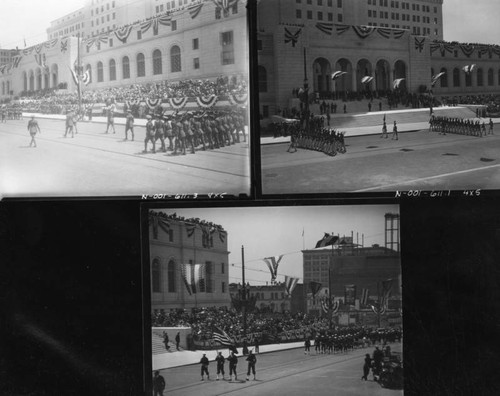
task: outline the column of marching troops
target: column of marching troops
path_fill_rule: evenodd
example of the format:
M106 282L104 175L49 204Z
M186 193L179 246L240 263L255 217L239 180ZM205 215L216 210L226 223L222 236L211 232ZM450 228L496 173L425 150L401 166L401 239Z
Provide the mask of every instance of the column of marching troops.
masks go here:
M454 118L438 116L433 115L430 119L429 124L429 131L436 131L440 134L446 135L448 133L481 137L488 135L493 135L493 122L491 117L488 124L488 133L484 120L482 123L478 120L474 120L458 118Z
M8 120L18 120L22 119L22 111L21 109L13 108L1 108L0 111L0 118L1 122L5 122Z
M189 112L171 115L155 114L147 117L146 130L146 136L144 142L144 153L148 152L148 143L152 143L152 152L156 153L156 142L160 140L160 150L164 152L171 151L185 155L188 148L194 154L196 147L201 146L202 150L212 150L240 143L240 132L246 143L245 118L242 111L226 110L228 111ZM126 139L128 138L127 133L133 123L133 116L128 112L126 124Z

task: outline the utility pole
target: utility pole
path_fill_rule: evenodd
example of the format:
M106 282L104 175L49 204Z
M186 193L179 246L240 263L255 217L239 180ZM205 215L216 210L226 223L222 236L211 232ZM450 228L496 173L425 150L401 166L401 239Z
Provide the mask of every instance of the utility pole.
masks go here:
M242 262L242 281L243 285L242 294L242 303L243 325L243 338L246 343L247 329L247 318L246 314L247 308L247 293L245 279L245 269L244 252L244 248L243 244L241 248Z
M306 53L306 49L305 46L303 50L304 66L304 95L305 101L304 105L305 121L305 131L308 132L309 130L309 98L308 89L309 89L308 85L307 70Z

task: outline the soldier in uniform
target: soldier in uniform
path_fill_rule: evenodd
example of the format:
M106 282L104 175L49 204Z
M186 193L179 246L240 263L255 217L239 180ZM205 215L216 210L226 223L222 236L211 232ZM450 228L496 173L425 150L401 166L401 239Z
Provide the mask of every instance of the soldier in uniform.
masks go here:
M159 373L159 371L155 371L154 374L153 382L153 386L154 396L163 396L163 394L166 384L164 378Z
M65 132L64 137L67 137L68 132L71 132L72 138L74 137L74 120L73 115L71 111L68 111L66 115L66 128Z
M208 369L209 361L205 354L203 354L203 356L200 361L201 365L201 381L205 380L204 379L204 374L208 375L207 376L208 381L209 379L209 374Z
M255 355L253 354L251 350L250 350L249 354L246 360L248 363L248 367L246 380L248 381L249 380L250 372L254 373L253 374L254 380L256 380L256 374L255 365L257 360Z
M37 148L35 138L37 132L41 132L40 128L37 121L35 120L35 116L32 116L31 120L28 123L28 130L31 136L30 148L31 147L33 143L35 148L36 146Z
M200 122L201 117L196 115L192 115L194 116L191 119L191 127L194 132L194 137L196 141L196 146L197 146L202 143L203 151L207 150L206 149L204 134L204 130L203 132L201 121Z
M395 120L394 122L393 129L392 140L398 140L398 135L397 124Z
M113 131L113 135L115 133L114 122L114 111L113 107L110 106L107 110L107 125L105 133L107 134L109 130L110 126L111 127Z
M182 152L182 155L186 155L186 135L184 131L183 124L179 115L176 115L175 119L175 123L173 123L173 125L175 133L176 140L175 144L174 155L177 154L177 150L179 147Z
M164 136L164 124L162 120L160 115L155 115L154 127L155 131L155 143L159 138L161 142L161 151L166 152Z
M131 140L134 141L134 118L130 110L127 111L127 112L125 128L125 140L128 140L128 132L130 129L132 138Z
M187 143L191 146L191 153L195 155L194 138L194 134L190 120L191 116L187 113L186 113L183 118L182 125Z
M168 139L169 143L168 151L173 151L174 147L173 138L174 137L172 123L171 117L167 116L168 117L164 117L164 121L163 125L164 131L164 138Z
M489 134L493 135L493 127L494 125L492 120L490 117L489 124Z
M383 138L385 135L385 138L388 138L387 127L386 122L384 121L382 129L382 135L379 137Z
M150 115L147 115L146 132L146 134L144 142L145 146L144 153L147 153L147 145L149 141L151 141L153 145L153 153L155 153L155 132L153 123Z
M230 376L230 380L232 380L232 374L234 373L235 382L237 379L237 375L236 371L237 367L238 359L234 352L231 352L227 359L229 362Z
M222 378L223 380L225 379L224 377L225 373L224 368L225 359L222 354L222 352L218 352L218 354L215 360L217 365L217 377L216 379L218 382L219 378L219 374L222 374Z

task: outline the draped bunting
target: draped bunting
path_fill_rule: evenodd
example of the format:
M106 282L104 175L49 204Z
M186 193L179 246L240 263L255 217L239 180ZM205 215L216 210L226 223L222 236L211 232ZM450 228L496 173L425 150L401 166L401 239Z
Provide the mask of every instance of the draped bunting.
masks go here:
M473 53L475 51L475 47L474 45L460 44L459 47L465 56L470 57Z
M295 43L296 44L301 33L302 29L300 29L294 33L291 33L289 29L288 31L288 28L284 27L285 33L285 44L290 42L292 43L292 47L295 47Z
M155 108L160 104L161 104L161 99L157 98L158 99L147 98L146 101L147 106L148 106L151 110Z
M415 49L418 50L420 51L418 52L422 52L423 48L424 48L425 38L422 38L420 41L416 36L415 38Z
M378 34L387 39L391 36L392 30L393 29L385 28L378 28L377 31Z
M215 105L218 99L219 98L215 95L210 95L212 96L206 96L196 97L196 101L199 106L200 107L205 108L209 108Z
M185 107L186 103L188 102L188 98L186 97L182 98L169 98L168 101L171 107L172 107L176 110L180 110Z
M166 16L161 16L155 17L147 21L140 24L141 32L144 33L148 31L152 26L154 35L158 35L158 31L159 25L168 26L172 25L171 24L172 18L170 15L164 15Z
M34 49L34 47L31 47L27 48L23 50L23 54L26 56L32 53Z
M22 58L22 56L18 55L20 56L15 56L13 59L12 67L17 68L18 67L20 62Z
M332 297L321 300L321 304L323 311L327 314L331 312L333 314L331 315L336 315L338 312L340 306L340 302L339 300L335 301L333 301L333 295Z
M187 236L190 237L194 234L196 228L196 224L186 223L186 226Z
M125 102L126 104L129 109L133 106L135 105L139 105L140 104L140 100L138 99L134 99L136 100L128 100Z
M310 281L309 284L310 289L313 296L313 297L318 293L321 288L322 284L318 282L312 281Z
M7 65L4 65L0 66L0 71L3 75L6 68Z
M36 61L39 66L45 67L46 63L46 55L44 54L34 54L35 61Z
M359 38L364 39L371 35L375 30L375 28L370 26L352 26L353 29Z
M238 2L238 0L212 0L212 1L217 7L221 8L224 13L226 13L229 11L229 7L230 8Z
M234 106L242 106L246 104L248 97L248 93L238 94L234 93L230 93L228 96L229 102Z
M57 43L58 42L58 38L57 38L50 40L43 43L43 45L44 47L49 49L54 47Z
M43 47L43 43L39 44L38 44L34 46L34 48L36 52L36 53L40 53Z
M118 40L122 42L123 43L127 42L126 41L133 29L133 26L130 25L130 26L123 27L118 29L114 31L114 33Z
M297 278L290 277L286 275L285 276L285 288L287 293L290 297L299 279Z
M68 40L66 39L65 41L61 41L61 52L63 53L67 51L68 47Z
M158 237L158 228L160 228L167 233L169 233L170 229L170 224L167 218L166 218L160 214L158 214L154 212L150 212L149 215L149 222L153 229L153 234L155 239L159 238Z
M87 49L91 48L91 47L100 43L107 43L109 38L107 34L103 35L101 35L97 37L87 39L86 41L85 39Z
M444 56L446 51L447 52L451 53L453 51L454 47L454 45L449 43L438 43L434 42L430 44L431 54L435 52L438 48L442 56Z
M203 6L203 2L199 4L193 5L188 8L190 14L192 19L196 18L197 16L200 12Z
M393 35L395 39L399 39L404 36L404 35L407 31L403 29L393 29Z
M336 31L338 35L340 35L346 32L346 31L350 29L350 25L335 25L336 27Z
M319 22L316 24L316 28L320 30L322 32L328 35L332 35L333 29L333 23L325 23Z
M270 271L271 275L271 283L275 282L277 274L277 271L279 264L283 257L283 255L279 255L281 256L276 256L264 258L263 260L267 265Z

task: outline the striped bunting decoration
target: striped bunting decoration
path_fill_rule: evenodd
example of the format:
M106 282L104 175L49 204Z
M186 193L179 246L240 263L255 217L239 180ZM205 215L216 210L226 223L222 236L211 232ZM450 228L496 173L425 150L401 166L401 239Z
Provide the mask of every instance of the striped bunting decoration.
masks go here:
M300 29L294 33L292 33L286 27L284 28L285 32L285 41L283 42L287 43L291 42L292 43L292 47L296 47L295 46L301 33L301 30L303 29Z
M44 47L49 49L54 47L57 43L58 42L58 38L57 38L50 40L43 43L43 45Z
M38 52L38 55L41 51L43 46L43 42L42 44L39 44L34 47L34 48L37 54Z
M377 31L377 33L383 37L387 39L389 39L391 35L392 30L387 28L379 28L375 30Z
M336 27L336 31L338 35L340 35L346 32L346 31L350 29L350 25L335 25Z
M169 98L168 101L171 107L172 107L177 110L181 110L187 104L188 100L187 96L183 98Z
M217 103L218 98L216 95L213 95L209 96L205 96L197 97L195 98L197 103L199 107L205 108L209 108L213 106Z
M393 35L395 39L399 39L404 36L404 35L407 31L408 30L400 29L393 29Z
M114 33L117 39L123 43L126 43L127 39L129 36L134 26L130 25L129 26L123 27L115 30Z
M416 36L415 38L415 49L418 50L420 51L418 52L422 52L423 48L424 48L425 38L422 38L420 41Z
M68 50L68 40L66 39L65 41L61 41L61 52L64 53Z
M352 26L353 29L359 38L364 39L371 35L375 30L375 28L370 26Z
M437 50L439 50L442 56L446 55L445 54L445 52L449 52L450 54L453 50L454 48L454 44L440 42L440 43L433 42L430 46L431 52L431 54Z
M161 104L161 99L157 98L158 99L146 98L146 103L149 108L151 110L155 108L160 104Z
M188 10L192 19L196 18L200 12L203 6L203 2L199 4L193 5L188 8Z
M234 93L230 93L228 96L229 102L234 106L243 106L246 104L248 97L248 93L238 94Z
M19 56L15 56L13 59L13 64L12 62L13 68L17 68L18 67L20 62L22 58L22 57L20 54ZM45 53L44 55L44 61L45 59ZM45 65L46 64L42 65L45 66Z
M31 47L27 48L23 50L23 54L26 56L32 53L34 49L34 47Z
M325 23L319 22L316 24L316 28L320 30L322 32L328 35L332 35L333 29L333 24L331 23Z

